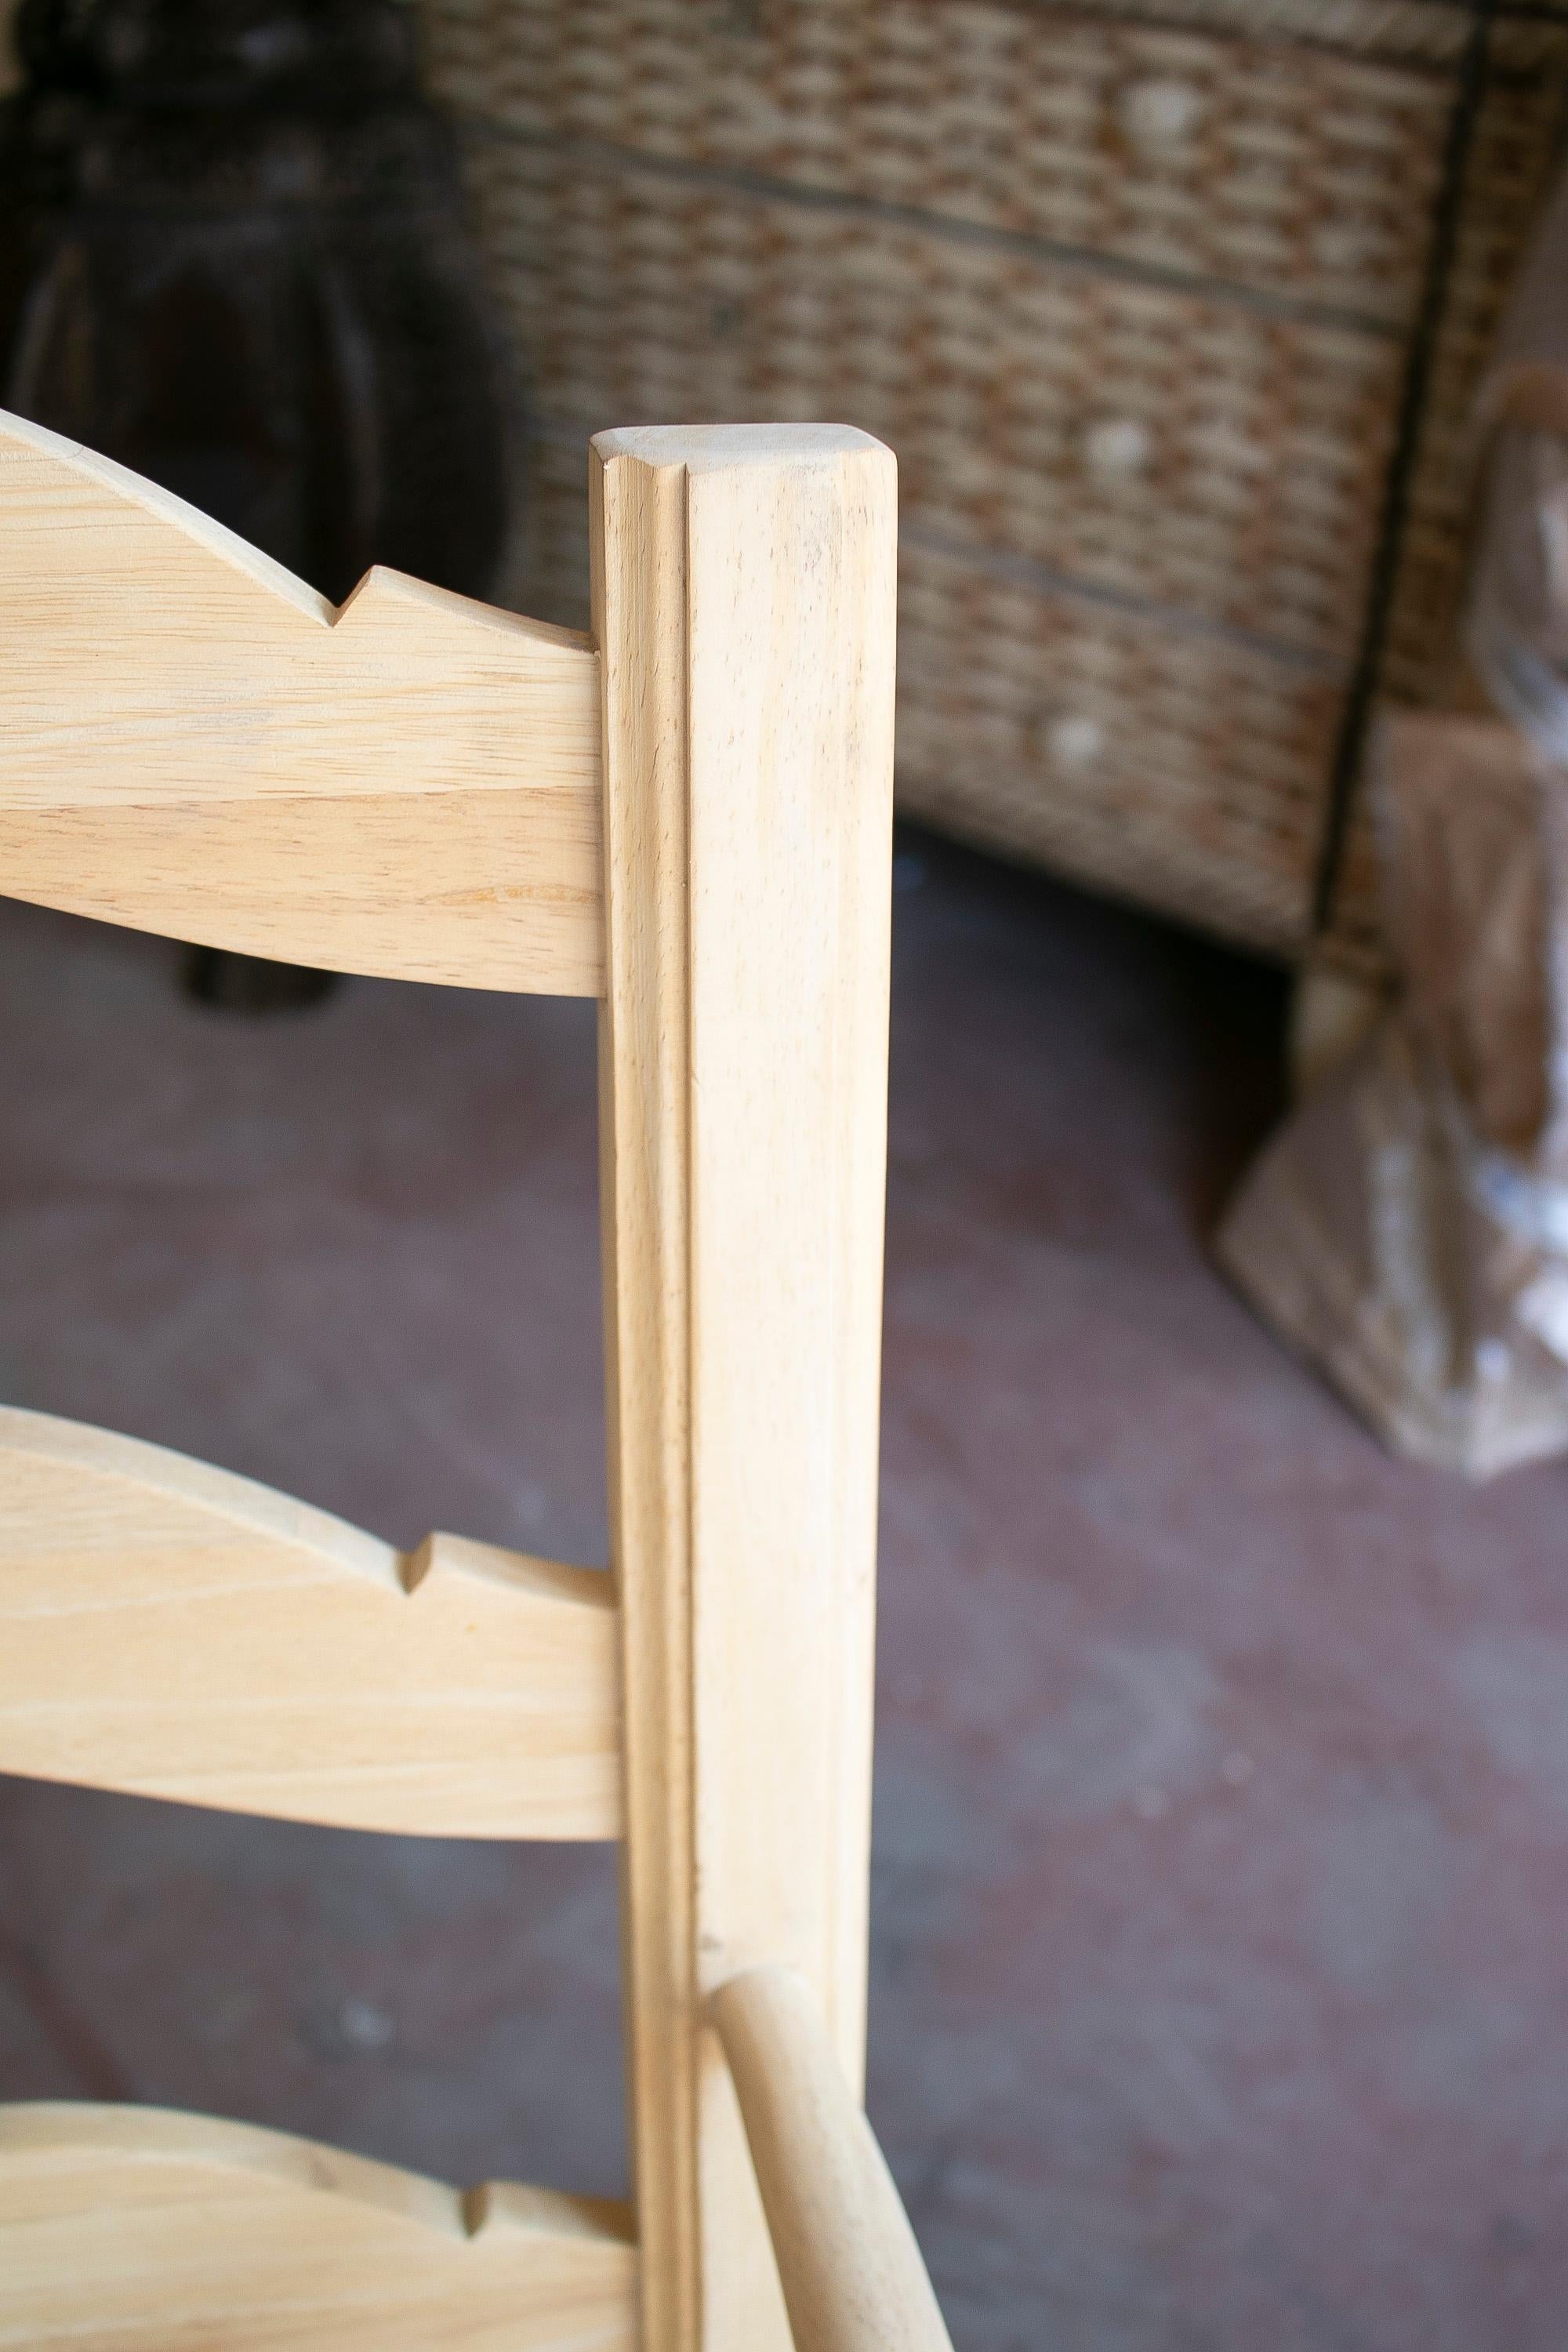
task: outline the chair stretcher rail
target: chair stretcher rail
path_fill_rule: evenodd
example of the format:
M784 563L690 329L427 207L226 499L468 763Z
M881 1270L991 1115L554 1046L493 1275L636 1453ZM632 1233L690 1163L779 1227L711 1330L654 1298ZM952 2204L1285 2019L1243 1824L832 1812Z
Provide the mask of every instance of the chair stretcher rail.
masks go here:
M952 2344L901 2202L868 2121L850 2093L805 1981L782 1968L762 1968L732 1977L711 1999L711 2015L727 2056L766 2214L797 2352L952 2352Z

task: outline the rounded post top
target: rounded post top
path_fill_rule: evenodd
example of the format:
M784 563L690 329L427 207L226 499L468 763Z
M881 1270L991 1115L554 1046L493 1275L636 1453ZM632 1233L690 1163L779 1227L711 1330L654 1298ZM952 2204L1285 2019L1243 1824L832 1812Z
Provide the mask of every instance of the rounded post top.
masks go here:
M657 468L681 467L691 473L727 471L751 467L816 466L834 464L847 457L876 455L893 461L893 453L868 432L843 424L702 425L614 428L595 435L591 445L604 464L626 457Z

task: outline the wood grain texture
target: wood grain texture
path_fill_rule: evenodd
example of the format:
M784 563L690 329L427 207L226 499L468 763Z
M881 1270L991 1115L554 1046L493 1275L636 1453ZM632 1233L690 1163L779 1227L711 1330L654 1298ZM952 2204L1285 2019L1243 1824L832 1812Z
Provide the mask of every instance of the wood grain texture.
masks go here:
M609 1578L441 1535L407 1557L342 1522L262 1486L149 1445L33 1412L0 1409L0 1769L214 1806L360 1828L486 1837L608 1838L619 1833L620 1770L616 1614Z
M952 2352L951 2341L898 2192L865 2115L846 2081L805 1980L784 1969L765 1968L742 1973L714 1994L711 2011L731 2071L797 2347L816 2352Z
M766 1958L797 1967L823 2009L844 2074L858 2084L863 2061L878 1386L885 1128L896 480L891 455L864 435L831 426L611 433L594 444L595 616L605 688L607 1003L601 1019L612 1535L622 1614L626 1725L627 2030L647 2352L784 2352L789 2331L729 2075L703 2011L708 1992L738 1969Z
M503 989L596 994L603 971L597 666L587 641L376 569L340 610L216 523L110 462L0 412L0 887L5 894L216 946L342 970Z
M270 2131L153 2109L43 2105L0 2108L0 2347L16 2352L634 2352L636 2256L624 2208L501 2183L463 2194L434 2181Z

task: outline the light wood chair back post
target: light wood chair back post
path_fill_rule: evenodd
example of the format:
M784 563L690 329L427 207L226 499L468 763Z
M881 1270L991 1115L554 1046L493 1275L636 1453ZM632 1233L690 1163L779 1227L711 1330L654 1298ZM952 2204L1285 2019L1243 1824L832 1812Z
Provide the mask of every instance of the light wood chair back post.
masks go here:
M888 455L861 437L785 430L603 436L594 463L595 630L604 664L607 900L604 1160L614 1507L626 1696L628 2028L647 2352L789 2343L733 2095L702 2004L730 1974L765 1959L796 1967L814 1989L850 2083L863 2072L877 1434L887 1041L894 486Z
M0 417L0 892L206 942L398 976L598 996L612 1577L438 1534L407 1554L247 1480L48 1415L0 1410L0 1769L369 1830L620 1840L634 2211L499 2182L465 2192L278 2134L159 2111L62 2105L0 2107L0 2351L393 2352L454 2344L492 2352L941 2352L947 2336L863 2114L879 1341L885 1129L895 527L892 459L866 436L833 427L653 429L600 436L593 449L594 637L545 628L378 572L340 612L178 501L51 436Z

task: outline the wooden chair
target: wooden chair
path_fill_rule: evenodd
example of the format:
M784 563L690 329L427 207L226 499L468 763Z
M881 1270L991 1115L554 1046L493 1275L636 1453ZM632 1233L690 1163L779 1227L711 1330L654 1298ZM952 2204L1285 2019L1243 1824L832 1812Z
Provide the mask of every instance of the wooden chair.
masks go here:
M0 890L194 941L364 973L599 997L612 1576L437 1534L410 1555L254 1484L147 1445L21 1410L0 1412L0 1769L361 1830L620 1841L635 2211L498 2182L465 2192L272 2132L161 2111L64 2104L0 2109L0 2347L115 2352L366 2352L462 2346L466 2352L931 2352L948 2342L911 2235L858 2105L864 2047L879 1326L885 1139L895 485L890 455L862 434L824 426L609 433L593 446L594 637L536 625L376 570L341 610L165 493L49 434L0 418Z

